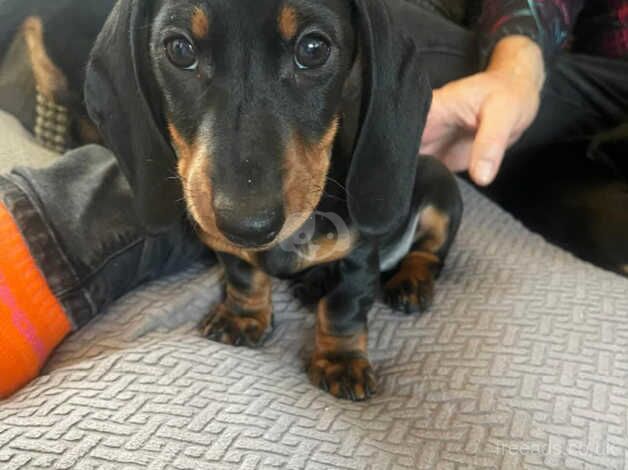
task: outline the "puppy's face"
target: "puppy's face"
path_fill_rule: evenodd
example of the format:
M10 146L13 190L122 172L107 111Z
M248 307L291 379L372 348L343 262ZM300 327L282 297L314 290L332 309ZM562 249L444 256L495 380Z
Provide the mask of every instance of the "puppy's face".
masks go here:
M248 249L268 248L290 235L304 222L318 204L324 187L334 140L338 131L340 102L355 59L355 40L350 2L345 0L162 0L157 5L151 35L151 61L164 101L164 115L173 147L178 155L178 169L184 188L188 210L206 235L215 242Z

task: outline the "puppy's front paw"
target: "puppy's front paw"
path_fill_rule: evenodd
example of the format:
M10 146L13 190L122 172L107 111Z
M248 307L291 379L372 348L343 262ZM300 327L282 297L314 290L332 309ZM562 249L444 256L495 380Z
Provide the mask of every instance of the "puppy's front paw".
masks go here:
M309 366L308 372L309 378L312 384L330 393L337 398L359 401L366 400L375 394L377 387L374 372L370 363L365 354L359 351L314 353Z
M236 314L228 307L227 303L222 303L216 307L214 311L207 317L202 326L202 334L209 339L215 341L230 345L237 346L243 345L252 347L257 346L262 343L271 328L272 316L270 307L259 311Z
M434 281L430 278L424 279L420 279L413 277L405 278L394 278L385 285L384 290L384 300L390 307L405 314L420 313L427 311L433 302L434 292Z
M395 274L384 286L384 300L393 309L409 314L427 311L432 304L434 297L434 273L439 267L439 259L429 253L411 252L403 261L400 268Z

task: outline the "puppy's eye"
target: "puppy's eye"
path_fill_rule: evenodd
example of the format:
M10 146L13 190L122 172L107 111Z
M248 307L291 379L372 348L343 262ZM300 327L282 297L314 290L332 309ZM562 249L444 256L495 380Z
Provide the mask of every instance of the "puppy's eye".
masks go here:
M184 37L176 37L167 40L165 43L166 53L170 61L177 67L187 70L194 70L198 64L198 60L194 46L191 42Z
M320 35L315 33L304 35L301 39L300 39L296 47L295 56L295 64L301 69L311 69L323 66L329 59L331 52L331 46L327 39Z

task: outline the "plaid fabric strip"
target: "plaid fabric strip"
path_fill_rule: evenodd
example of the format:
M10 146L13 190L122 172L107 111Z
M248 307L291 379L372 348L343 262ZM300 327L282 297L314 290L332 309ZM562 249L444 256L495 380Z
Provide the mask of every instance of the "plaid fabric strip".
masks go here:
M529 36L541 45L547 57L551 57L558 49L573 46L575 51L610 57L628 58L628 0L483 0L481 14L477 23L482 39L482 51L485 56L489 55L496 42L505 36L513 34L521 34Z
M496 42L503 37L514 34L526 35L530 37L541 45L547 58L551 56L558 50L566 45L578 14L584 4L584 0L485 0L482 4L481 14L478 20L477 25L482 35L482 51L485 56L489 55Z

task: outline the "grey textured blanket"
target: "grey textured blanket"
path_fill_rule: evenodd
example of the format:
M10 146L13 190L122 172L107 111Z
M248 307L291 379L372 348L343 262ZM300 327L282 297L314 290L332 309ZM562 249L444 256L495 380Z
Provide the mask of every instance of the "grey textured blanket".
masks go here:
M461 184L467 208L462 228L438 286L434 308L422 317L396 315L380 304L370 314L370 352L379 380L380 394L370 402L356 404L337 400L309 385L303 369L313 333L313 316L300 307L283 283L275 283L276 329L261 349L237 349L212 343L200 337L195 326L220 296L220 271L196 266L177 276L155 282L123 298L104 315L71 337L59 348L42 377L11 399L0 403L0 469L269 469L415 469L495 468L624 469L628 461L628 281L578 261L529 232L465 184Z

